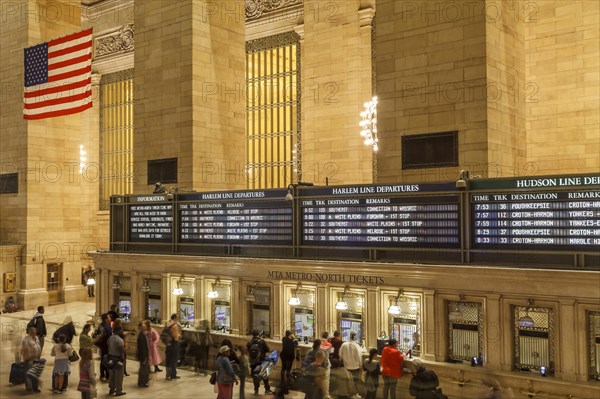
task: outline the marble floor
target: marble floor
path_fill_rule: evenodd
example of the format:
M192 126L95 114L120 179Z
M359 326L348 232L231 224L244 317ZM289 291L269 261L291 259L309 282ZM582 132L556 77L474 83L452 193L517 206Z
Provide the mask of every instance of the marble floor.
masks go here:
M0 339L1 343L0 358L0 399L9 398L33 397L46 398L56 397L72 399L80 398L81 394L76 389L79 380L78 371L78 366L73 367L68 389L64 394L52 394L51 389L51 373L55 359L50 355L51 345L48 338L45 344L42 356L46 358L48 362L42 375L41 394L26 393L24 385L10 386L9 381L10 365L14 362L13 345L13 338L15 334L22 339L27 322L33 317L35 311L22 311L20 312L0 315ZM137 388L137 361L128 360L128 372L132 375L124 378L124 391L128 393L123 398L154 398L169 399L190 398L201 399L216 398L214 387L208 383L209 377L197 376L192 372L180 369L178 373L182 379L171 381L165 381L165 373L151 374L150 388ZM95 302L76 302L47 307L45 315L49 337L62 322L67 314L71 316L79 333L83 324L95 313ZM98 382L98 398L108 397L108 383ZM251 383L246 383L246 398L250 399L262 397L253 395ZM291 392L286 398L296 399L303 398L304 394L297 392ZM239 390L237 385L234 389L234 399L239 398ZM96 359L96 368L97 374L100 367ZM78 344L74 343L74 347L78 348Z

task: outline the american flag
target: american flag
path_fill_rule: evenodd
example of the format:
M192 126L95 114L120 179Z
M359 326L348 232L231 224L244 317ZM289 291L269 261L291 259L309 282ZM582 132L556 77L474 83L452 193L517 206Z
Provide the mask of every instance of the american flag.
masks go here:
M91 76L92 29L83 31L31 47L24 49L24 104L23 115L24 119L41 119L77 113L92 107Z

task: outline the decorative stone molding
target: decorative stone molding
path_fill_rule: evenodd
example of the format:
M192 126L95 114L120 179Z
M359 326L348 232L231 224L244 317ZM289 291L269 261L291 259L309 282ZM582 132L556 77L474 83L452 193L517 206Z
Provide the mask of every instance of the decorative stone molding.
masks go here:
M364 27L370 27L373 19L375 15L375 9L370 7L368 8L361 9L358 11L359 23L359 27L363 28Z
M247 22L260 19L266 16L286 11L291 8L303 8L303 0L246 0L245 5L245 18Z
M95 50L94 60L101 59L119 54L134 52L134 26L130 24L123 26L117 31L95 38L95 42L94 46Z

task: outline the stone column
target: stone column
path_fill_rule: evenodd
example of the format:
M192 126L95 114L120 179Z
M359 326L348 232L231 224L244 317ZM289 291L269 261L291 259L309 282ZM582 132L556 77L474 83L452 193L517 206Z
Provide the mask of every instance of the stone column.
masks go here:
M497 370L501 369L501 352L497 349L501 346L502 338L501 331L503 330L502 326L501 313L500 295L488 294L483 311L485 319L485 350L484 363L486 367Z
M435 307L435 291L429 290L425 290L423 293L423 299L421 315L421 322L423 327L421 341L421 358L430 361L436 361L436 352L435 354L436 342Z
M556 359L561 361L556 361L556 369L555 374L557 378L569 381L576 381L577 377L576 370L578 353L574 349L576 341L577 342L580 330L577 326L576 315L577 317L576 300L567 298L565 299L560 299L558 309L554 310L555 314L560 315L560 318L554 317L559 320L554 329L554 345L556 349ZM564 343L571 343L570 345Z
M231 334L240 334L241 328L240 322L242 318L242 313L245 312L245 300L241 297L240 292L240 282L239 278L231 278L230 299L230 311L231 313L230 324ZM243 330L241 333L244 334Z

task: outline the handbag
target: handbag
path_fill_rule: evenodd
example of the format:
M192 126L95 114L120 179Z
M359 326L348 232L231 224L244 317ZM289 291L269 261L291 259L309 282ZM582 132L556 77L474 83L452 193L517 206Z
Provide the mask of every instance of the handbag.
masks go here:
M79 360L80 360L80 358L76 351L73 350L71 356L70 354L69 359L68 357L69 362L75 362Z
M436 399L448 399L448 396L443 393L441 388L438 387L433 390L433 398Z
M210 384L215 385L217 380L217 371L214 371L213 373L212 371L209 381Z

